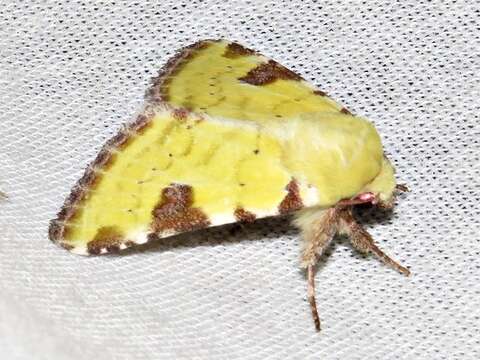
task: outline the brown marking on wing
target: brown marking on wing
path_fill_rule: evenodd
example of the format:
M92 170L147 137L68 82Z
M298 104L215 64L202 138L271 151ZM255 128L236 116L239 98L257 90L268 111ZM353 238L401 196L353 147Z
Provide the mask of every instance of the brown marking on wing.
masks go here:
M188 109L184 108L175 108L173 111L173 117L178 120L186 120L190 112Z
M151 124L152 114L147 111L147 114L140 114L135 121L128 126L127 127L128 132L132 133L132 132L138 135L143 133Z
M312 92L315 93L313 94L320 96L328 96L326 92L320 90L316 90Z
M63 236L63 232L64 232L63 226L61 222L55 219L50 221L49 227L48 231L49 237L52 241L60 241ZM63 209L58 213L59 218L60 217L61 217ZM63 243L59 242L60 246Z
M280 214L286 214L300 209L304 206L301 198L299 189L298 184L295 179L292 179L286 187L286 189L288 192L284 199L282 201L279 206L279 210Z
M352 115L352 114L347 108L343 107L340 111L342 113L348 115Z
M255 51L245 47L237 43L230 43L226 48L225 52L224 52L223 56L230 59L235 59L244 56L249 56L254 55L257 53Z
M97 170L106 170L115 160L115 152L123 148L136 136L144 131L151 125L151 121L154 115L147 110L145 114L139 115L136 120L121 129L118 134L105 143L105 144L97 155L93 162L88 165L83 175L74 186L57 215L56 219L51 220L49 226L49 237L51 241L58 243L65 248L73 249L63 241L67 235L69 228L69 224L78 213L76 208L81 208L81 204L85 201L86 195L93 189L100 180L102 175Z
M145 97L147 101L153 103L168 102L168 88L172 77L180 71L183 65L197 54L199 50L207 48L211 43L220 41L218 40L203 40L180 49L172 58L171 57L159 72L157 76L151 80L152 85L146 92Z
M240 222L247 223L251 223L255 221L256 219L256 215L248 211L241 207L238 207L234 212L235 219Z
M97 255L101 253L102 249L106 249L108 253L109 252L116 252L120 250L120 245L124 238L123 234L116 228L112 226L107 226L99 229L96 234L93 240L89 241L87 245L87 249L89 254Z
M160 233L165 231L186 232L206 227L210 225L208 218L199 208L192 207L193 199L193 191L191 186L180 184L172 184L164 189L163 189L160 201L157 206L153 209L152 213L153 217L152 228L155 233Z
M301 76L290 70L278 63L273 60L270 60L267 62L259 65L251 70L244 76L238 79L241 81L248 83L252 85L263 85L271 83L278 79L287 80L293 80L298 81L303 80Z

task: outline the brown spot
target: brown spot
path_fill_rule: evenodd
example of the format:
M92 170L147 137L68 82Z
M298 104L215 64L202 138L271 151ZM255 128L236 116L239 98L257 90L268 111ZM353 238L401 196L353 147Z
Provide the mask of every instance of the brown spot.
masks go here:
M255 221L256 219L256 215L246 210L241 207L240 207L235 210L234 215L237 221L245 223L251 223Z
M320 96L327 96L327 95L324 91L318 90L313 91L314 94Z
M119 230L112 226L107 226L99 229L96 234L93 240L89 241L87 245L88 253L90 254L97 255L101 253L102 249L106 249L108 253L109 252L114 252L119 251L121 244L124 238L122 234Z
M189 114L189 110L184 108L175 108L173 111L173 117L178 120L186 120Z
M152 210L153 219L152 227L155 233L166 231L185 232L207 227L210 223L207 216L198 208L193 208L193 192L191 186L180 184L173 184L163 189L160 201L156 207Z
M258 149L256 149L253 151L255 155L259 154L260 150Z
M342 113L348 115L352 115L352 114L347 108L343 107L340 111Z
M288 192L284 199L282 201L279 206L279 210L280 214L285 214L301 209L303 205L300 195L298 185L295 179L292 179L286 187L286 189Z
M241 81L248 83L252 85L263 85L271 83L278 79L287 80L293 80L298 81L303 79L297 74L278 63L273 60L269 60L268 62L259 65L251 70L244 76L238 79Z
M255 55L256 53L255 51L247 48L237 43L229 43L223 55L225 57L231 59L235 59L239 57L246 56Z

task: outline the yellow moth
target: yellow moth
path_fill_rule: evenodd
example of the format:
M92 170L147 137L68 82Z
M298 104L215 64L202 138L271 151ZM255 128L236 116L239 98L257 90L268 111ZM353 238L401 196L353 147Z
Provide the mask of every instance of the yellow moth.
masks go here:
M222 40L203 40L181 50L166 65L147 92L144 109L135 121L123 127L117 135L107 142L73 189L56 219L51 221L49 232L51 240L74 253L85 255L116 251L157 238L234 222L251 222L258 218L294 213L294 225L300 227L304 243L300 265L307 269L308 295L316 328L321 329L314 294L314 265L336 233L348 234L354 247L364 252L371 252L407 276L409 271L384 254L374 243L371 237L354 219L352 209L355 204L369 203L385 207L392 207L395 190L403 187L396 185L393 168L383 153L380 137L372 124L363 118L355 116L296 74L271 59L238 44Z

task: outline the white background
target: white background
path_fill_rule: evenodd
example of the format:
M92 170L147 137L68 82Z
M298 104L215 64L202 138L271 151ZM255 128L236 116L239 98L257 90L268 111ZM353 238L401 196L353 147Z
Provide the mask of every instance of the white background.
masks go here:
M390 1L183 1L157 2L1 1L0 10L0 189L9 194L8 201L0 203L0 355L4 359L480 359L480 296L479 183L480 7L476 1ZM121 255L86 258L72 255L51 243L47 237L48 221L54 217L68 192L103 143L139 110L148 81L178 48L204 38L225 38L238 41L292 68L353 111L372 120L382 135L386 152L395 164L399 181L408 184L413 191L400 197L392 215L369 210L361 217L382 248L412 270L413 276L407 279L370 257L359 256L344 239L336 242L321 262L317 276L317 299L323 327L321 334L315 333L306 296L306 278L299 268L299 233L283 219L273 219L240 229L230 226L164 240Z

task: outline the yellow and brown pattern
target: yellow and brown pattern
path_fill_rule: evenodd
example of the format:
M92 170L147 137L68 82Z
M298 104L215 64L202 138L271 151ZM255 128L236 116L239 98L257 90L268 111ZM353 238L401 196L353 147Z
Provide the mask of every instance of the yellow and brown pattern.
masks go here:
M254 85L260 86L261 85L265 85L273 82L277 80L293 80L298 81L303 80L301 76L283 66L272 60L270 60L266 63L261 64L249 71L246 75L239 78L240 81Z
M256 215L253 213L248 211L241 207L239 207L235 210L234 214L235 218L238 222L247 223L251 223L255 221L256 219Z
M210 222L206 214L199 208L193 207L193 190L191 186L182 184L173 184L163 189L160 202L152 211L153 219L153 223L151 227L155 233L159 234L176 232L175 233L191 231L209 226Z
M95 187L101 176L101 171L106 171L113 161L116 155L133 137L141 135L144 130L150 125L150 117L154 115L150 111L146 110L144 114L139 115L135 121L122 128L119 133L105 143L93 162L88 165L83 175L78 181L71 191L64 203L56 218L50 221L49 230L49 239L68 250L73 250L74 246L65 242L69 228L68 223L78 214L77 209L81 207L86 197Z
M285 118L304 112L319 111L339 111L343 108L329 98L323 91L316 89L304 80L300 75L253 50L239 44L218 40L203 40L184 48L171 58L153 81L153 85L147 92L147 101L154 103L166 102L175 107L180 107L198 112L204 112L209 115L246 120L260 121L264 119ZM250 85L258 88L253 93L244 85Z
M146 242L155 235L162 236L233 222L251 222L258 218L294 212L304 207L331 204L358 191L377 174L381 166L377 160L378 141L374 135L367 137L368 142L358 148L355 163L366 159L372 164L367 171L355 172L330 161L333 154L328 147L322 148L322 141L331 141L329 128L342 131L344 143L339 145L348 160L352 155L348 143L362 129L363 133L373 134L370 126L352 116L350 121L343 115L348 111L309 84L299 75L255 51L238 44L220 40L204 40L184 48L168 61L146 94L145 110L133 123L122 128L117 135L107 142L70 193L56 219L51 221L49 231L50 239L69 250L82 254L96 254L113 251ZM339 174L346 174L336 188L325 187L322 179ZM291 119L296 119L295 132L288 130Z
M301 209L303 206L302 200L300 196L300 192L298 184L296 180L292 179L288 184L286 188L288 192L284 199L282 201L279 206L279 214L287 214Z

